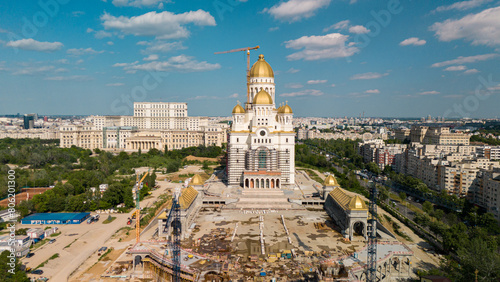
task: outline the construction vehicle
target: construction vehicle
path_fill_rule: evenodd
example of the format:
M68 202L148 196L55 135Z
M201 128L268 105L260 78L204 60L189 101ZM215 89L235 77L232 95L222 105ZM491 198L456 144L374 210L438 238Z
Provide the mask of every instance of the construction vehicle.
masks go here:
M127 220L127 225L131 225L132 220L133 219L129 218Z
M235 52L246 51L247 59L247 97L246 110L250 109L248 108L250 101L250 91L249 87L250 81L250 50L256 50L260 48L260 46L256 46L254 47L250 47L235 49L227 51L217 52L213 53L216 54L220 54L231 53Z

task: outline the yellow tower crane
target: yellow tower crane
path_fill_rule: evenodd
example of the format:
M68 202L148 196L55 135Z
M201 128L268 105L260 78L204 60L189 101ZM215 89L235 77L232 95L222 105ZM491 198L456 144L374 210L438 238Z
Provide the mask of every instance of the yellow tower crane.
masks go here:
M140 194L141 184L145 178L149 173L149 171L148 170L140 180L139 179L137 174L137 180L135 189L136 195L136 209L135 213L136 217L136 242L137 244L140 240Z
M249 89L250 79L250 50L256 50L260 48L260 46L256 46L254 47L250 47L235 49L227 51L217 52L213 53L216 54L220 54L231 53L235 52L246 51L247 57L247 108L250 101L250 93Z

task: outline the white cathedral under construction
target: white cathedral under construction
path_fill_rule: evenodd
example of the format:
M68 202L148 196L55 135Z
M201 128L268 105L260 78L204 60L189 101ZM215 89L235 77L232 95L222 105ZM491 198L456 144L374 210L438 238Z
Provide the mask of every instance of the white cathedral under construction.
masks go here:
M295 141L295 133L293 129L293 112L290 106L286 104L276 108L274 74L270 65L265 61L264 56L260 55L258 61L254 63L248 74L248 88L247 101L244 108L239 104L234 107L232 113L232 124L228 140L228 164L227 168L228 184L250 189L277 189L295 184L295 153L294 149Z

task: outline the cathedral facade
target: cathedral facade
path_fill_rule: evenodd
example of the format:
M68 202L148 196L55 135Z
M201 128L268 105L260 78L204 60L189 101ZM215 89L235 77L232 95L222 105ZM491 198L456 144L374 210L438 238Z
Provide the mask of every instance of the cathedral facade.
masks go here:
M227 173L229 185L241 186L246 189L279 189L285 186L295 185L295 133L293 129L293 112L290 106L286 104L276 108L274 74L270 65L264 60L264 56L260 55L258 60L252 67L249 72L247 101L244 107L239 104L234 107L232 113L232 123L228 141L228 158Z

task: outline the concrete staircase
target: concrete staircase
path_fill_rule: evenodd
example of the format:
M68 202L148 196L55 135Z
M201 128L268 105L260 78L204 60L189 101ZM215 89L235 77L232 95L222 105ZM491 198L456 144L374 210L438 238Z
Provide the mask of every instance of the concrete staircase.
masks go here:
M244 209L267 210L271 209L273 210L296 209L301 209L300 206L289 202L283 191L279 189L243 189L241 196L236 203L227 205L226 208L235 209Z

